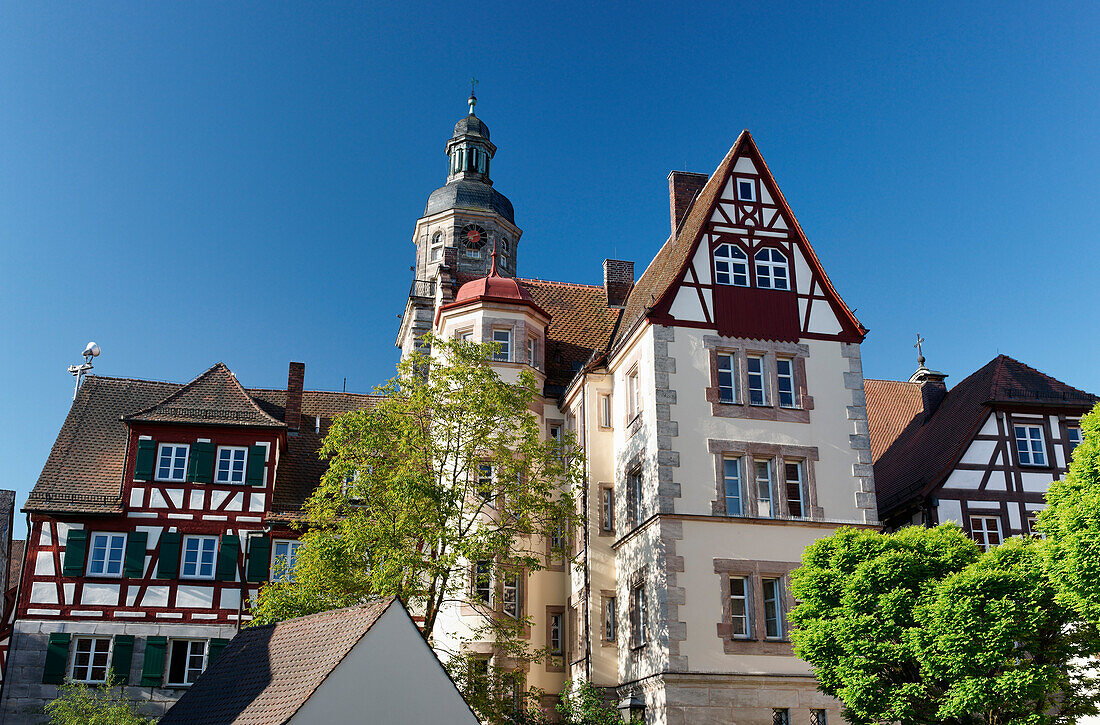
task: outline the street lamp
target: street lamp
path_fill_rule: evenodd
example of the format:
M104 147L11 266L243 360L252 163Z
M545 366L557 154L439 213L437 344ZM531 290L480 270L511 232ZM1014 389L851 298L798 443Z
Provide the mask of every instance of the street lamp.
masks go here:
M636 692L632 691L618 704L617 708L624 722L628 724L638 722L644 722L643 718L645 709L645 704L643 700L637 696Z

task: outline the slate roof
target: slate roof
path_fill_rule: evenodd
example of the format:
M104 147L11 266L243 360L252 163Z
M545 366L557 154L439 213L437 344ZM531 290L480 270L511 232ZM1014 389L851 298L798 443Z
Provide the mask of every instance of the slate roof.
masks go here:
M547 369L547 394L551 396L561 393L581 368L592 357L594 352L601 353L608 349L622 309L609 307L603 286L588 285L529 279L516 279L538 305L551 316L551 321L546 333L547 339L544 357Z
M155 423L159 422L282 428L286 425L262 410L248 394L225 364L220 361L194 380L163 400L142 410L125 415L126 420L136 422Z
M927 421L921 416L912 419L874 461L875 482L881 518L939 485L961 456L994 405L1024 408L1031 406L1066 407L1083 414L1099 399L1095 395L1079 390L1005 355L1000 355L951 389ZM884 399L892 393L898 398L913 394L902 388L881 386L877 392L880 398L873 413L868 395L868 416L873 438L878 427L883 440L889 435L883 430L897 423L897 418L891 421L884 411L903 411L907 404L899 399L889 402Z
M201 723L208 725L233 724L240 725L279 725L290 720L328 676L397 599L390 596L361 606L320 613L265 626L246 628L234 637L220 655L160 720L161 725ZM378 666L385 666L384 652L378 652Z
M25 511L101 514L121 513L123 509L120 494L124 470L127 439L126 415L136 410L153 412L151 422L168 423L161 404L167 400L179 401L186 385L156 381L89 376L81 387L36 484L23 507ZM270 507L273 513L298 511L318 483L326 467L317 456L321 441L335 415L369 407L377 396L342 392L304 391L302 403L302 431L297 435L288 436L288 449L281 460ZM265 427L284 427L286 390L242 389L254 413L239 400L233 404ZM316 415L321 417L319 434L314 431ZM229 389L224 379L213 389ZM194 422L188 418L173 422Z

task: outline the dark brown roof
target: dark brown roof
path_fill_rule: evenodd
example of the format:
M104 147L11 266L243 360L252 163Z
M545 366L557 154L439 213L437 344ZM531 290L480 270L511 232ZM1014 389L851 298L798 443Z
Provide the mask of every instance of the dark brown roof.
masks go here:
M903 381L864 379L872 458L876 461L912 421L915 416L923 412L923 398L919 384Z
M520 283L538 305L550 315L551 321L547 331L547 344L544 357L547 367L549 393L560 393L595 352L605 352L610 343L622 310L608 306L604 287L598 286L519 278Z
M7 584L9 588L18 586L19 581L21 574L21 567L26 541L21 539L13 539L11 543Z
M880 513L883 517L940 484L961 456L994 405L1017 406L1067 407L1083 414L1098 400L1096 396L1074 388L1005 355L1000 355L951 389L927 421L921 415L912 420L874 462L874 473ZM869 424L874 427L877 423L871 418L869 397Z
M225 364L220 362L157 404L125 416L128 421L152 423L164 422L171 423L185 422L212 425L227 425L253 427L285 427L284 423L274 418L262 410L248 394Z
M163 725L186 723L253 725L279 725L290 720L335 668L397 599L388 597L361 606L331 611L284 621L276 624L245 629L235 636L219 656L159 722ZM379 666L385 666L384 652L378 652Z

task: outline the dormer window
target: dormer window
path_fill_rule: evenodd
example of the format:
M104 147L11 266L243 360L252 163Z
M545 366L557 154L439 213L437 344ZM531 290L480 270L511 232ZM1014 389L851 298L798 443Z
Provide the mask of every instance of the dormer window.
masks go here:
M781 290L789 290L789 280L787 258L777 249L771 247L762 249L755 254L757 287Z
M737 188L737 196L739 201L756 202L755 188L755 184L753 180L740 178L736 180Z
M159 445L156 481L184 481L185 479L189 446L185 444L169 444L163 443Z
M248 452L248 447L232 447L224 446L218 448L218 454L215 483L241 484L245 482L246 459Z
M740 247L732 244L721 244L714 250L715 282L722 285L749 286L748 257Z

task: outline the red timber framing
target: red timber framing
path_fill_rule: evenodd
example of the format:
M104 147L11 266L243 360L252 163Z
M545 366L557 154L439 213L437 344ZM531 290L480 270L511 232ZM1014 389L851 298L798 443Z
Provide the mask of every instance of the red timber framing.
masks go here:
M838 295L749 133L744 131L716 172L695 202L706 205L705 209L690 209L679 233L695 237L676 241L692 245L676 275L653 303L649 318L654 324L713 329L726 336L780 340L816 339L860 343L867 332ZM723 244L735 245L748 257L748 287L715 283L714 251ZM755 255L768 247L778 250L787 260L789 290L759 288ZM751 195L740 194L740 183L751 185ZM701 215L702 224L692 224L689 219Z
M261 582L248 574L246 554L264 528L280 453L286 450L286 432L280 429L172 424L132 423L129 432L122 494L123 512L119 515L31 514L26 563L19 599L18 618L209 624L236 624L242 601L254 596ZM153 480L135 480L136 453L142 440L190 445L190 456L196 443L211 443L215 449L212 464L216 469L218 447L266 448L262 477L257 485L186 481L170 482ZM79 574L65 575L66 548L74 530L95 533L125 533L128 545L135 533L147 535L145 556L140 575L95 576L88 573L92 542L88 541ZM217 536L214 576L207 578L183 577L184 536ZM225 536L238 536L239 548L231 571L219 570ZM161 564L167 534L180 535L172 550L174 576L165 576ZM262 545L253 550L259 557L265 550ZM265 558L263 581L268 578Z

